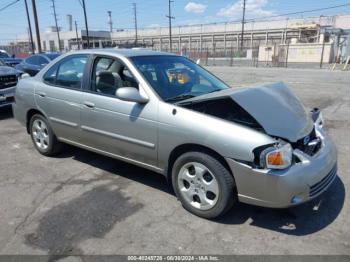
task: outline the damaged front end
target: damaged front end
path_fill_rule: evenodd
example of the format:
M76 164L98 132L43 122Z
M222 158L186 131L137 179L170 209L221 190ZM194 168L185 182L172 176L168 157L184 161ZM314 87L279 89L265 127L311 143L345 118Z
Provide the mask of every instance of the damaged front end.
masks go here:
M206 114L215 116L225 120L230 121L262 131L272 136L282 138L291 142L295 142L302 137L306 136L312 131L313 123L310 114L305 111L305 109L300 101L287 86L282 83L272 84L235 90L233 89L228 89L203 95L178 103L178 105Z
M282 83L273 84L237 90L231 89L212 93L194 98L178 103L180 106L205 114L220 118L237 124L242 125L267 134L276 139L276 143L259 147L253 151L255 158L252 164L255 168L262 168L283 169L289 167L292 163L302 161L293 155L293 150L297 149L311 156L317 153L321 146L321 140L318 136L314 124L320 117L320 113L318 109L308 114L300 101L287 86Z
M306 111L299 100L288 87L281 83L237 90L229 89L211 93L182 101L177 105L231 122L237 125L248 127L253 130L266 134L273 139L245 148L252 153L252 157L249 161L226 154L225 158L234 175L239 201L250 204L268 207L281 208L293 206L306 202L318 196L328 189L336 177L337 169L337 157L336 148L330 137L326 133L323 127L323 120L319 109L314 109L310 112ZM246 143L248 136L243 129L237 129L239 133L233 135L240 138L235 143Z

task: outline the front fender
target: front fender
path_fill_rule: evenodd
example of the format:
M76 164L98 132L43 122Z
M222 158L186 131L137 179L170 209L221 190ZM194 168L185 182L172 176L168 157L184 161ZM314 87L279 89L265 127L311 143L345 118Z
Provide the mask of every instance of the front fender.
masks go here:
M224 157L229 158L252 162L254 159L253 149L260 146L276 142L273 138L263 133L238 124L200 113L180 107L162 102L159 102L159 129L158 142L159 146L158 159L159 167L166 168L169 157L173 149L184 144L197 144L212 149Z

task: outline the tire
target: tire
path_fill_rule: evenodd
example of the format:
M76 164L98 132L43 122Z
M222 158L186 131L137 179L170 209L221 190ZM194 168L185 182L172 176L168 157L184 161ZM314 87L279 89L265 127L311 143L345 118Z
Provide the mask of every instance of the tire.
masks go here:
M62 143L58 141L49 123L45 117L39 114L34 114L30 120L29 128L31 137L34 145L38 152L43 155L48 156L53 156L57 154L61 151L62 147Z
M175 162L172 169L172 184L176 195L186 210L198 216L209 219L213 219L226 213L233 205L237 201L237 197L234 179L230 172L226 169L224 165L214 157L205 153L199 152L189 152L180 156Z

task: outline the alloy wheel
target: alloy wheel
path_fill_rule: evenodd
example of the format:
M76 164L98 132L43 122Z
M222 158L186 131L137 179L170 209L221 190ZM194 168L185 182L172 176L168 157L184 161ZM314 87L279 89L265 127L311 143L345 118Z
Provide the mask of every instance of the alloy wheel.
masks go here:
M36 119L33 121L32 128L32 133L33 139L37 147L42 150L47 150L47 149L49 146L50 139L49 136L48 128L45 122L40 119Z
M210 209L214 207L218 200L219 194L219 186L218 182L215 177L209 169L204 165L200 163L196 162L192 162L184 164L180 170L178 176L178 186L180 193L186 201L194 207L200 210L206 210Z

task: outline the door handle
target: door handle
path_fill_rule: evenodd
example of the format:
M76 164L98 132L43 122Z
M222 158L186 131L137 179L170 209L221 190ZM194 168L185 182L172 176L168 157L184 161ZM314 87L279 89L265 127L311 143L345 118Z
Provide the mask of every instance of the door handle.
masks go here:
M89 108L94 108L95 106L95 104L91 102L86 101L85 100L84 105Z
M41 97L46 97L46 93L42 92L37 92L37 94Z

